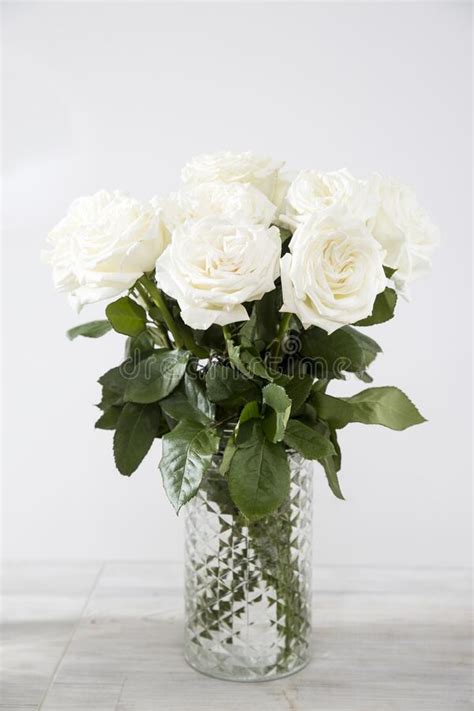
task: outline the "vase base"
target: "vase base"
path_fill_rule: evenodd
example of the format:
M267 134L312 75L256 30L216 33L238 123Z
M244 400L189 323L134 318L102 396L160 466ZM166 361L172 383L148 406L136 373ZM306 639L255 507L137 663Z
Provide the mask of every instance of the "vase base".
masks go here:
M276 681L293 675L303 670L309 664L310 658L307 659L289 669L278 671L280 670L271 671L267 673L260 673L255 670L249 669L242 673L235 673L217 668L213 669L200 667L185 654L184 658L186 662L192 669L205 676L219 680L246 683L255 683L271 681Z

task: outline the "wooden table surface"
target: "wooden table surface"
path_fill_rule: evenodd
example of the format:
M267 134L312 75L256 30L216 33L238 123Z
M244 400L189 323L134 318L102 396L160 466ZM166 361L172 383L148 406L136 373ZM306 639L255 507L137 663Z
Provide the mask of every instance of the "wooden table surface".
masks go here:
M182 658L182 578L180 565L149 562L113 562L105 563L16 563L5 566L3 578L3 613L0 708L4 711L181 711L202 711L452 711L471 708L469 689L471 677L470 572L457 569L316 568L314 575L314 656L311 664L298 674L279 681L249 684L215 681L190 669Z

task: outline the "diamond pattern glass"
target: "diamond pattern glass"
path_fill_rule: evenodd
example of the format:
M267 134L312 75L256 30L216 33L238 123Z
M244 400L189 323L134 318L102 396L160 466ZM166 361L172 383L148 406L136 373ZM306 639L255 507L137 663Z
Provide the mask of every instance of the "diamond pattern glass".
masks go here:
M291 486L289 497L276 513L254 523L246 523L230 501L225 477L219 473L220 455L216 457L197 494L186 507L186 607L185 656L189 664L199 671L214 677L231 680L254 681L279 678L294 673L309 662L311 623L312 472L312 464L295 453L290 453Z

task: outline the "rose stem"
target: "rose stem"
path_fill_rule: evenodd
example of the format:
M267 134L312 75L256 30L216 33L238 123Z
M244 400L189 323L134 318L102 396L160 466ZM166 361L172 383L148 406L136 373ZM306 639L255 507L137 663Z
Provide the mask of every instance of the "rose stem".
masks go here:
M159 289L145 274L138 280L146 290L154 303L161 312L168 330L172 333L175 343L176 348L180 349L183 345L183 340L179 329L173 318Z

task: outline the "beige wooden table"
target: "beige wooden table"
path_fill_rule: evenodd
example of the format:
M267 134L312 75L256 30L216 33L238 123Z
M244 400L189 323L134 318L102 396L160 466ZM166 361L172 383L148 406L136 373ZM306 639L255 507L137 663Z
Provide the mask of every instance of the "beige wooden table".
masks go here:
M298 711L452 711L471 708L469 700L470 664L470 578L466 570L348 568L321 568L314 571L314 659L307 669L282 681L248 684L215 681L190 670L182 658L182 590L180 566L172 564L111 562L104 564L10 564L4 571L4 599L2 641L2 687L0 705L2 711L175 711Z

